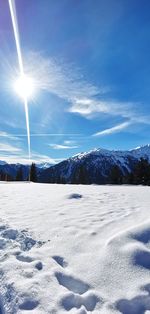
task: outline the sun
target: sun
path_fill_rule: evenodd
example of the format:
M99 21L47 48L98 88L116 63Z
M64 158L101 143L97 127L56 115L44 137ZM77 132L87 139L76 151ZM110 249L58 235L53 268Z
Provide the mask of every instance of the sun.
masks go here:
M19 77L18 77L14 83L14 89L19 96L24 99L28 99L32 97L33 96L35 91L35 87L34 80L30 77L24 74Z

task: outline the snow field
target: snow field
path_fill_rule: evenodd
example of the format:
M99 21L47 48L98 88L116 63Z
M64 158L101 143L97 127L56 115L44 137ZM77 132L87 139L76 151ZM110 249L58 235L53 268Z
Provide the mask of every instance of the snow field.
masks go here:
M137 314L150 313L150 214L150 198L149 187L131 186L91 186L55 185L19 183L0 184L1 195L0 202L1 219L0 224L0 314L30 313L39 314L45 313L56 314L85 314L89 313L98 314L112 314L116 313L131 314Z

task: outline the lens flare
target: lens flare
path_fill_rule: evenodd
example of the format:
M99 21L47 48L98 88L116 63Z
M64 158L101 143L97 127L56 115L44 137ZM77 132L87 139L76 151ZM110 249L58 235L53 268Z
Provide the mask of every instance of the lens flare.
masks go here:
M34 93L35 85L34 87L34 82L32 78L25 75L21 75L15 82L14 84L14 88L16 92L23 100L26 99L27 99L31 98Z
M29 162L30 160L31 151L30 146L30 129L29 122L28 103L28 97L30 93L32 88L31 89L32 83L31 85L29 84L29 80L25 75L24 71L23 60L22 55L20 42L18 25L17 20L16 9L15 4L15 0L8 0L8 1L10 12L13 28L14 36L16 45L18 60L19 65L20 77L18 83L15 83L18 85L16 85L18 93L19 95L19 84L20 86L20 91L21 91L20 95L23 99L24 106L25 112L26 122L27 134L28 146L28 150ZM23 82L24 80L24 84ZM26 80L26 84L25 82ZM27 82L28 80L28 84Z

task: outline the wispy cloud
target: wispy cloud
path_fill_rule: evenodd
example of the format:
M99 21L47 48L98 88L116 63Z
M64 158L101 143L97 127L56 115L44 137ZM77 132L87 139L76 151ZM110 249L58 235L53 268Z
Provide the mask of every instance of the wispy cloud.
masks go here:
M76 68L74 64L67 64L61 60L59 63L57 59L44 57L41 53L31 52L24 59L26 63L25 66L26 72L34 78L37 91L43 90L55 95L65 100L66 104L65 110L71 113L80 115L87 119L92 118L94 119L103 115L107 115L109 117L118 117L130 120L130 122L121 124L103 131L99 132L94 136L100 136L120 131L126 128L130 124L144 123L149 124L149 119L141 114L139 116L138 112L139 104L133 102L121 101L110 96L111 91L108 86L97 86L84 77L81 70ZM72 145L63 143L65 144L53 144L50 146L54 149L66 149L77 148L76 145ZM46 134L31 134L31 136L62 136L66 134ZM20 136L27 136L25 135L17 135Z
M131 125L131 121L128 121L124 122L115 126L114 127L103 130L92 135L95 136L100 136L111 135L111 134L119 132L125 129L129 126Z
M57 137L61 136L59 137L66 136L73 136L78 137L83 136L83 134L77 133L32 133L31 132L30 137L54 137L59 136ZM17 140L22 137L27 137L27 134L26 133L24 134L19 133L14 135L12 134L11 134L4 132L0 132L0 137L6 137L10 139Z
M130 118L134 115L134 105L131 103L127 102L125 103L117 101L109 100L103 100L88 98L85 98L81 99L75 99L72 105L69 110L70 112L77 113L83 116L88 117L94 116L98 114L108 114L114 116L119 116L123 117Z
M1 143L0 146L0 151L4 152L8 152L13 153L20 152L23 150L20 148L16 147L9 144L3 143Z
M0 137L4 137L8 136L8 133L1 131L0 132Z
M75 66L70 64L69 65L63 62L57 61L53 58L45 58L39 53L32 52L25 58L26 62L25 67L27 72L31 75L36 79L35 83L39 89L43 89L60 97L68 100L72 102L73 99L78 98L82 98L88 95L88 97L92 97L96 95L105 93L106 89L103 87L99 88L93 84L84 79L83 75L79 69L75 68Z
M75 149L79 147L76 145L72 146L68 145L54 144L49 144L49 145L52 149L59 150L71 149Z
M142 116L142 111L139 116L139 108L142 107L139 103L125 101L121 101L118 99L114 99L113 96L111 98L111 90L109 86L99 86L91 82L87 76L86 78L83 72L82 74L82 69L77 68L75 64L68 64L62 60L57 61L57 58L45 57L42 53L38 52L31 52L24 56L25 64L25 69L26 73L33 77L37 88L37 96L40 90L46 91L59 97L63 99L67 102L65 110L71 113L80 115L86 118L94 118L103 114L115 116L119 116L125 118L135 119L137 120L132 122L148 124L150 119ZM9 70L7 65L7 69L12 72L10 76L13 81L14 79L14 74L17 75L17 72L11 65ZM11 82L9 82L9 91ZM8 76L8 70L6 75Z
M49 156L41 154L34 152L32 154L31 160L32 158L32 162L39 163L47 163L45 162L49 163L54 164L58 161L57 160L52 158Z
M98 114L102 113L111 115L115 116L119 116L128 118L132 118L135 114L135 104L130 102L122 102L118 100L114 100L107 96L108 90L110 93L110 88L107 86L97 86L93 84L83 77L80 69L76 69L75 65L68 65L63 62L59 62L55 59L43 57L40 53L33 52L28 55L25 59L27 64L26 63L27 72L34 77L35 77L36 81L37 89L45 90L62 98L68 102L68 106L66 110L72 113L75 113L84 116L85 118L94 117Z
M66 145L75 145L76 143L76 141L72 140L65 140L64 143Z
M33 162L37 164L42 163L56 164L57 163L63 160L64 159L58 158L54 159L48 156L36 153L33 153L30 161L29 162L28 155L21 153L22 154L17 154L17 152L12 155L12 152L10 155L9 151L5 151L0 153L0 160L4 161L8 163L14 163L27 164L31 164Z
M3 138L7 138L11 140L18 140L19 139L16 135L12 135L6 132L0 131L0 139L2 137Z

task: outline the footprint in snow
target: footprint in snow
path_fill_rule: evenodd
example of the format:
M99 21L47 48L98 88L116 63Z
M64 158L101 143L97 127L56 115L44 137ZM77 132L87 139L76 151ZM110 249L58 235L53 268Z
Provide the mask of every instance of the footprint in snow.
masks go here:
M137 266L142 267L146 269L150 269L150 251L146 249L140 249L136 250L133 254L133 263Z
M40 271L41 270L43 269L43 265L41 261L37 262L36 261L35 268Z
M17 230L9 228L8 228L4 230L1 234L2 237L6 239L12 240L16 240L16 239L19 234L19 232Z
M103 303L102 299L99 298L94 292L90 291L89 292L90 287L88 284L79 279L75 278L71 275L67 275L61 272L56 272L55 275L57 280L59 284L69 290L69 293L61 298L60 303L66 311L69 311L74 308L80 309L81 313L86 313L86 309L88 311L93 311L98 303Z
M6 240L7 242L7 244L11 244L12 246L12 243L19 245L22 251L27 251L31 250L33 246L37 245L39 247L43 245L45 243L43 242L34 240L33 238L29 236L27 230L18 231L18 230L10 228L8 225L1 225L0 228L0 237Z
M81 295L85 293L85 292L89 290L90 286L79 279L77 279L69 275L64 274L61 272L56 272L55 275L59 284L63 286L69 290L75 293L77 293Z
M98 303L99 303L103 304L103 300L101 299L92 292L88 292L87 294L83 296L76 294L70 293L62 298L61 303L61 304L67 312L74 308L81 309L82 307L82 309L81 313L85 313L87 312L83 309L85 308L87 311L91 311L90 312L94 310L97 304Z
M2 225L1 227L0 225L0 236L7 241L7 244L11 244L12 246L12 243L17 244L19 244L22 250L25 251L29 251L35 244L40 245L38 241L36 241L30 237L28 236L27 232L23 231L19 231L15 229L10 228L6 225L7 226Z
M33 260L34 259L29 256L24 255L19 253L19 254L16 255L16 259L19 261L27 263L31 263Z
M22 275L28 278L32 278L34 274L34 270L36 269L39 271L44 267L41 261L36 260L32 257L27 254L32 248L34 246L40 247L43 243L35 240L30 236L26 230L22 230L22 231L10 228L8 225L4 225L0 224L0 261L3 262L12 255L15 256L17 262L20 263L21 261L23 268ZM2 285L1 289L3 293L2 297L0 294L0 314L6 313L4 308L3 310L3 300L5 300L5 309L6 307L10 308L11 303L11 313L16 313L16 306L18 306L21 313L24 311L30 311L34 310L36 312L39 302L35 299L30 296L26 296L21 298L20 303L16 303L16 297L17 293L12 285L8 285L6 277L0 272L0 277ZM30 264L32 262L31 267L24 267L24 263ZM9 249L7 254L5 251L6 247Z
M68 266L68 264L64 258L60 256L55 255L55 256L52 257L58 265L59 265L64 268Z
M19 253L16 254L16 259L21 262L27 263L31 263L31 262L35 261L32 257L25 255L24 255L19 252ZM36 261L35 265L34 266L37 270L41 270L43 269L43 265L41 261Z
M31 299L27 299L25 300L24 300L22 304L19 305L19 309L24 310L30 310L28 311L35 309L39 304L39 302L35 300Z
M150 241L150 228L148 228L150 227L146 228L143 230L137 232L133 234L131 234L131 237L136 240L143 243L144 244L148 244Z
M116 303L116 308L121 312L119 313L126 314L140 314L149 313L150 307L150 295L146 295L140 294L142 295L137 295L137 296L129 300L130 299L122 299L117 302ZM145 286L145 290L147 290L146 288Z
M8 246L12 248L17 245L19 244L21 251L18 252L14 254L15 253L11 253L15 255L17 260L24 263L28 263L35 262L34 268L35 267L37 270L41 270L43 267L43 265L41 261L36 261L31 257L27 255L26 255L22 253L31 250L33 246L37 245L38 247L42 245L43 243L39 241L34 240L33 238L29 236L27 230L18 231L18 230L10 228L8 225L1 225L0 228L0 237L1 235L0 242L0 250L4 250L6 246ZM3 254L3 256L1 256L1 261L5 261L8 256L6 255L8 254Z

